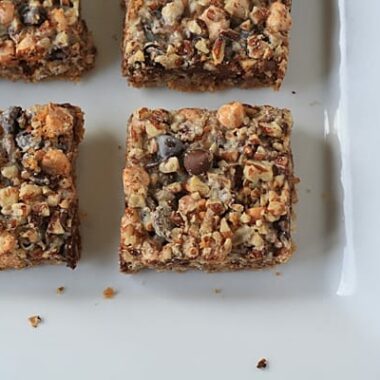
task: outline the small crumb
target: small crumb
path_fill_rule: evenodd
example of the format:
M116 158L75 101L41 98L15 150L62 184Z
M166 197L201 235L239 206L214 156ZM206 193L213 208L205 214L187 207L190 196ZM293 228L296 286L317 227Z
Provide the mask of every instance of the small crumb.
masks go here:
M62 295L64 293L65 289L65 287L61 286L56 289L56 293L59 295Z
M119 143L118 148L118 150L122 150L122 147Z
M282 272L277 271L276 273L275 271L275 275L278 276L282 276Z
M294 95L296 94L296 91L293 90L291 93Z
M214 293L217 294L221 294L222 293L222 289L218 288L214 288Z
M311 193L311 189L307 188L306 191L306 193Z
M42 322L42 318L39 316L32 316L28 318L28 320L30 324L33 328L37 328L40 323Z
M114 41L118 41L118 35L116 34L114 34L111 36Z
M103 297L106 299L110 299L114 298L115 294L116 296L116 291L112 288L111 287L107 287L103 292Z
M267 359L263 358L259 360L256 367L259 369L263 369L267 368L268 364L268 363Z

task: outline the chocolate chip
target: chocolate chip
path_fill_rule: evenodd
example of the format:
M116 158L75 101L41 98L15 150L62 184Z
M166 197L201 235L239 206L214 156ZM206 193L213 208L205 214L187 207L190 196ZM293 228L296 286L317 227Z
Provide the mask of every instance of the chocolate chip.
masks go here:
M57 140L57 148L61 150L65 153L67 153L71 148L71 142L66 136L60 135Z
M22 5L19 9L20 14L23 24L27 26L40 26L47 18L47 14L46 9L42 6L36 6Z
M34 244L27 239L19 239L19 245L20 245L22 249L27 250L31 250L34 246Z
M212 164L212 156L210 152L202 149L193 149L195 150L188 151L185 155L184 160L184 164L185 168L190 175L199 175L207 172L210 168Z
M155 43L148 43L144 48L144 54L147 60L150 60L154 65L153 59L157 56L165 53L163 51L160 47L160 46Z
M184 144L178 139L173 136L165 134L163 135L159 135L156 139L158 146L158 152L159 158L164 160L173 156L178 156L182 153L185 148Z
M50 182L48 177L44 174L40 173L33 173L33 174L30 179L32 182L40 186L48 186Z
M61 61L67 58L67 53L64 49L54 47L50 53L49 52L48 59L50 61Z

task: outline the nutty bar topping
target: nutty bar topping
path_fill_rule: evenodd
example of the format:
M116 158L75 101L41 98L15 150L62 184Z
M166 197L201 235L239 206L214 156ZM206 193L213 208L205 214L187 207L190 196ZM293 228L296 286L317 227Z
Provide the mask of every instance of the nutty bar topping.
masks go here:
M225 262L237 268L247 262L256 263L258 267L272 263L285 261L293 248L290 235L292 207L294 199L294 182L290 140L292 121L289 111L276 109L268 106L256 107L238 103L232 103L221 107L217 112L197 109L184 109L172 112L142 108L133 114L129 127L127 166L124 172L124 186L127 206L122 224L121 258L129 265L128 270L132 271L144 267L163 267L178 263L213 267ZM170 148L166 148L165 141L170 141Z
M74 162L78 144L82 138L82 114L77 108L67 105L36 106L26 111L18 107L12 107L0 113L0 270L9 256L14 257L16 267L30 266L34 263L48 261L65 262L70 266L75 266L77 253L77 199L74 181Z
M285 74L288 54L288 35L292 23L290 14L291 0L201 0L164 0L149 0L145 1L130 1L126 21L126 29L123 48L127 67L126 76L135 77L137 82L139 73L146 69L149 76L149 69L170 71L189 70L189 76L201 70L208 72L212 75L217 70L223 70L238 78L251 78L254 74L261 82L272 82L278 87Z

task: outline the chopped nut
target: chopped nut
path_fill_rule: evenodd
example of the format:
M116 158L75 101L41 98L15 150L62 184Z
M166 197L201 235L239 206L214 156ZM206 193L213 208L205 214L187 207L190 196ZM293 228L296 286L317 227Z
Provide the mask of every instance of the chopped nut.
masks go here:
M176 68L181 65L182 61L182 57L177 54L173 53L169 55L162 55L158 56L153 60L157 63L158 63L163 66L167 69L172 69Z
M21 186L19 193L19 198L26 203L34 202L42 193L42 189L40 186L24 183Z
M19 172L17 166L13 165L8 165L10 166L6 166L1 169L1 173L5 178L9 179L13 179L17 177Z
M208 54L210 50L209 49L207 45L207 40L206 40L203 38L202 38L195 43L195 48L205 54Z
M22 220L28 216L30 214L31 210L30 206L26 204L22 203L16 203L11 205L11 212L8 214L15 218L21 220ZM4 213L5 215L4 211L7 209L3 209L3 215Z
M146 203L145 199L147 191L147 188L150 182L150 178L147 172L143 168L135 166L125 168L123 175L124 187L125 191L128 196L128 203L129 207L145 207Z
M186 256L192 259L198 258L200 251L195 245L194 247L194 239L190 239L186 241L185 242L183 245L184 252Z
M68 47L69 45L69 36L67 32L66 31L62 31L57 34L54 40L54 44L55 44L61 47Z
M254 6L250 14L250 18L253 22L255 24L259 24L265 21L266 20L268 15L267 14L268 12L266 8L264 7Z
M228 224L228 223L225 218L222 218L221 221L220 228L220 232L225 236L232 236L232 232Z
M184 5L183 0L175 0L165 5L162 10L162 16L165 23L169 25L173 25L176 21L183 13L185 9Z
M72 128L73 122L73 116L66 110L61 107L54 106L53 104L48 107L48 112L46 116L45 122L43 126L43 131L44 135L48 138L53 138L62 135L66 135L70 133Z
M128 205L129 207L138 208L144 208L146 205L146 201L144 196L140 194L133 193L129 195L128 201Z
M239 128L243 124L245 116L245 112L243 104L234 102L236 103L232 103L222 106L218 111L218 119L221 124L227 128L232 129Z
M243 224L247 224L250 223L251 219L251 216L245 213L241 215L240 219Z
M6 26L10 24L12 20L13 20L15 7L13 3L11 2L3 2L1 3L0 4L0 25L2 25Z
M146 130L147 135L152 138L162 134L165 132L165 128L161 125L157 124L153 124L152 122L147 121L145 128Z
M163 173L167 174L172 173L174 173L178 171L180 167L179 162L177 157L170 157L166 162L162 162L159 167L159 170Z
M55 214L51 219L49 224L48 227L47 231L52 234L57 235L63 235L65 232L65 230L62 225L60 220L59 215Z
M223 203L219 200L212 200L208 199L206 203L206 207L211 209L216 215L220 215L225 212L225 207Z
M201 181L199 177L195 176L191 176L189 180L186 185L186 189L191 193L198 192L203 196L205 196L209 193L210 189L208 185Z
M282 129L280 125L276 122L271 122L273 123L267 123L264 125L262 125L263 131L264 129L265 134L269 136L278 138L282 136Z
M244 19L248 17L250 4L248 0L226 0L225 3L225 10L230 14L239 18Z
M15 187L5 187L7 188L0 189L0 207L7 208L5 207L11 206L16 203L18 202L19 197L19 193L17 188Z
M41 166L43 170L52 175L59 175L68 176L71 171L71 164L67 156L60 150L54 149L50 149L52 150L47 151L43 158L41 162Z
M203 13L199 18L206 23L209 32L209 36L210 40L214 41L220 35L221 31L228 29L230 25L230 20L226 16L224 10L212 5L203 12Z
M196 20L190 20L187 25L188 28L190 32L194 34L199 35L202 33L202 28L201 28Z
M50 207L54 207L58 205L61 199L60 194L49 194L47 198L47 202Z
M282 32L287 31L291 28L292 22L291 16L289 11L287 7L279 1L275 1L277 2L272 3L269 11L269 15L267 21L267 26L271 31L276 32Z
M260 180L267 182L271 181L273 178L273 174L272 163L263 161L251 161L245 166L244 171L244 175L246 179L254 183L255 184Z
M222 63L224 59L225 45L225 40L222 38L217 38L215 41L212 52L214 63L216 65L220 64Z
M37 328L42 321L42 318L41 317L37 315L38 316L32 316L28 318L28 320L30 324L33 328Z
M276 196L271 199L271 194L270 196L270 200L267 208L269 215L266 217L270 217L271 221L274 221L280 218L281 216L286 214L287 212L286 204L282 200L279 196L278 198L276 193Z
M182 197L179 201L179 206L178 208L180 212L186 215L187 214L193 211L197 208L198 204L196 200L195 200L189 195Z
M249 57L254 59L254 61L248 61L246 63L248 66L246 69L249 69L249 64L251 62L253 65L255 62L255 60L263 59L267 59L271 57L272 53L272 52L267 42L262 39L261 36L257 36L253 35L247 39L247 43L248 55Z
M10 40L5 40L7 41L0 42L0 64L6 64L11 62L15 57L15 47L14 42Z
M15 238L11 233L7 232L1 232L0 235L0 256L11 252L16 248L17 244L17 242Z
M260 249L264 248L264 241L262 237L258 233L254 233L252 237L251 243L256 249Z
M173 183L169 185L168 185L166 189L170 192L175 193L180 193L182 190L182 184L179 182L175 182Z
M57 25L57 29L59 32L64 31L68 28L68 21L66 17L65 18L65 13L63 9L54 9L52 12L52 19Z
M265 208L263 207L254 207L256 208L251 208L247 210L248 213L250 217L254 220L258 220L262 218L265 212Z
M16 48L16 55L18 58L22 57L26 59L28 55L32 55L35 52L36 48L36 42L33 37L32 35L27 35L23 38L22 38Z
M134 65L136 63L140 62L144 62L145 60L145 56L143 51L142 50L138 50L128 59L129 64Z

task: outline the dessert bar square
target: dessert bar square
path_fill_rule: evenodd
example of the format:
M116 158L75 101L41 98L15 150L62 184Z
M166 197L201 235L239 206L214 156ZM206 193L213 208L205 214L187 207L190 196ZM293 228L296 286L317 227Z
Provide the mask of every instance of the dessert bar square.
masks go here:
M126 208L122 219L120 256L121 270L130 274L146 268L161 270L185 270L193 268L209 271L219 271L262 268L286 262L291 256L294 250L291 236L292 210L295 199L295 182L290 139L292 120L290 111L267 106L257 107L234 102L223 106L217 111L189 108L171 112L161 109L150 110L143 108L135 112L130 119L127 142L126 165L123 175Z
M206 91L235 86L246 88L268 86L279 88L287 70L289 43L289 32L292 24L290 12L292 0L144 0L127 0L126 4L127 10L126 14L123 47L123 73L134 87L157 86L165 86L186 91Z
M25 110L20 107L13 107L0 112L0 269L21 268L47 263L64 263L71 268L75 267L80 255L80 243L78 209L78 203L75 182L75 162L78 151L78 146L83 136L83 114L79 108L66 104L59 105L50 104L41 106L37 105Z
M92 37L80 15L80 0L0 0L0 77L7 78L13 80L38 81L46 78L57 77L73 80L78 80L84 72L92 68L94 64L96 50L93 44Z

